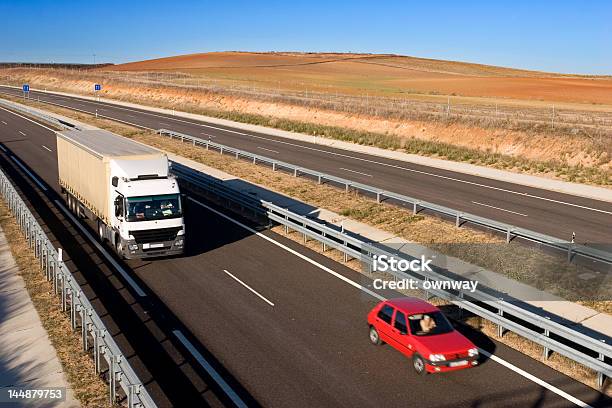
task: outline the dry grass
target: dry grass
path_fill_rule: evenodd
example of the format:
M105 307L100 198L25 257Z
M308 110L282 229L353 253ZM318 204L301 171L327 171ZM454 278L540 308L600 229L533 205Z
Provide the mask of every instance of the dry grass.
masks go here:
M39 264L13 217L3 201L0 201L0 226L4 232L19 269L20 274L23 278L30 297L62 365L64 372L77 400L85 407L108 407L108 386L99 376L95 374L94 363L88 353L82 350L80 334L72 331L69 317L60 310L60 299L53 294L51 283L47 282Z

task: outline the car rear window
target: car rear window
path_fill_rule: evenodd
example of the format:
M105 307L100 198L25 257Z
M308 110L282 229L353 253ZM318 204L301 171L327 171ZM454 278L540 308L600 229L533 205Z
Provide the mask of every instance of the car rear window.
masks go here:
M386 305L382 307L377 316L382 320L389 324L391 324L394 308L388 305Z
M406 318L404 313L399 311L396 314L395 318L394 327L398 330L403 333L407 333Z

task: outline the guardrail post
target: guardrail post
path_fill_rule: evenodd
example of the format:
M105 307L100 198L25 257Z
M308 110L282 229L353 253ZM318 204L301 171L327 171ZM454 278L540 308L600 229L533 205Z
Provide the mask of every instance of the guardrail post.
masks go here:
M325 252L327 249L327 247L325 243L323 241L322 244L322 252ZM326 237L326 233L324 231L322 234L323 237Z
M413 215L416 215L418 212L418 204L415 200L415 202L413 202Z
M504 329L502 325L500 323L498 326L498 334L497 332L498 337L503 337L504 331ZM499 309L498 310L498 315L501 317L503 317L503 310Z
M206 150L209 150L209 144L208 140L206 140L205 145Z
M253 160L253 164L256 164L256 158L254 155Z
M382 193L378 192L376 194L376 202L378 203L382 202L380 201L381 195L381 194Z
M76 330L77 324L77 320L76 316L77 312L77 307L75 297L75 291L71 289L69 289L70 293L70 301L71 299L70 306L71 327L73 331Z
M220 149L220 154L223 155L223 146L221 146Z
M457 213L456 216L456 227L460 227L460 222L461 218L460 213Z
M272 170L275 171L276 171L276 164L274 161L272 164Z
M109 373L110 377L109 386L109 401L111 405L115 405L116 399L116 371L115 367L118 362L119 356L112 355L110 361Z
M65 277L62 273L61 278L61 308L62 312L65 312L67 308L67 301L66 292L67 288L65 286Z
M318 184L321 184L321 175L318 175Z
M294 177L297 177L298 172L297 168L294 168Z
M569 263L571 263L572 257L572 249L573 243L568 243L567 261Z
M349 191L349 183L346 183L345 188L345 192L348 193Z
M235 159L238 159L239 157L239 153L237 150L235 154Z
M605 379L605 375L601 372L598 372L597 375L597 387L601 390L603 387ZM604 355L601 353L599 353L598 358L600 361L604 361Z
M94 343L93 348L94 360L94 364L95 374L99 374L101 370L100 363L100 354L101 350L100 339L102 335L102 331L98 329L95 329L93 335L93 339Z
M506 239L506 243L509 243L511 239L511 228L509 227L507 228Z
M543 351L543 359L547 361L550 355L550 349L546 346L544 346ZM544 336L546 336L548 338L550 336L550 332L549 329L545 329L544 332Z

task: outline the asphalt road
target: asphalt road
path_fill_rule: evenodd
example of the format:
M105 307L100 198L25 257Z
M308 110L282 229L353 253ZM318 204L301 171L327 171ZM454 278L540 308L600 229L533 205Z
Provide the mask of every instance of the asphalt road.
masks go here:
M61 96L32 91L30 96L43 102L49 102L91 113L97 112L107 117L154 129L164 128L224 144L258 154L413 197L568 240L576 233L576 242L609 248L612 244L612 203L513 184L419 165L302 142L289 140L274 136L240 130L203 122L76 98ZM0 86L0 91L21 96L20 90Z
M86 249L77 267L82 283L110 321L121 346L134 364L162 405L189 406L216 405L227 400L208 394L209 387L195 373L197 368L185 368L191 361L179 355L184 351L167 337L168 326L179 327L194 343L197 350L214 362L229 385L248 405L272 407L345 406L512 407L575 406L572 402L528 378L489 359L474 369L422 378L414 374L408 361L389 347L374 347L369 344L365 316L377 299L349 283L368 285L368 280L360 274L269 231L257 233L237 217L191 197L187 202L187 216L189 252L186 257L148 261L128 261L126 271L147 292L146 299L134 300L133 291L122 277L103 265L95 251L71 228L65 232L77 240L67 253L76 254L78 245ZM30 188L45 187L58 192L54 133L0 109L0 144L10 152L3 155L2 168L11 167L18 159L30 173ZM591 406L609 406L610 401L597 392L501 344L472 332L465 332L482 348ZM136 310L131 317L118 310L117 303L130 303ZM141 311L138 304L158 301L164 305ZM53 203L39 201L34 204L39 214ZM163 348L151 342L145 332L155 334ZM156 314L166 315L159 323ZM144 347L143 355L136 351Z

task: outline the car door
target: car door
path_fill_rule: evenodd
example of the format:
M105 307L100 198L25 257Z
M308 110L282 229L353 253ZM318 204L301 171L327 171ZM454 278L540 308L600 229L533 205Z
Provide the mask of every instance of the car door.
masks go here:
M388 343L391 341L394 343L392 335L392 327L393 315L395 311L395 308L388 304L384 304L381 308L377 314L376 319L376 327L382 340Z
M411 343L411 336L408 327L405 313L401 310L397 310L394 317L393 325L392 330L392 334L396 342L398 350L409 357L413 352L413 347Z

